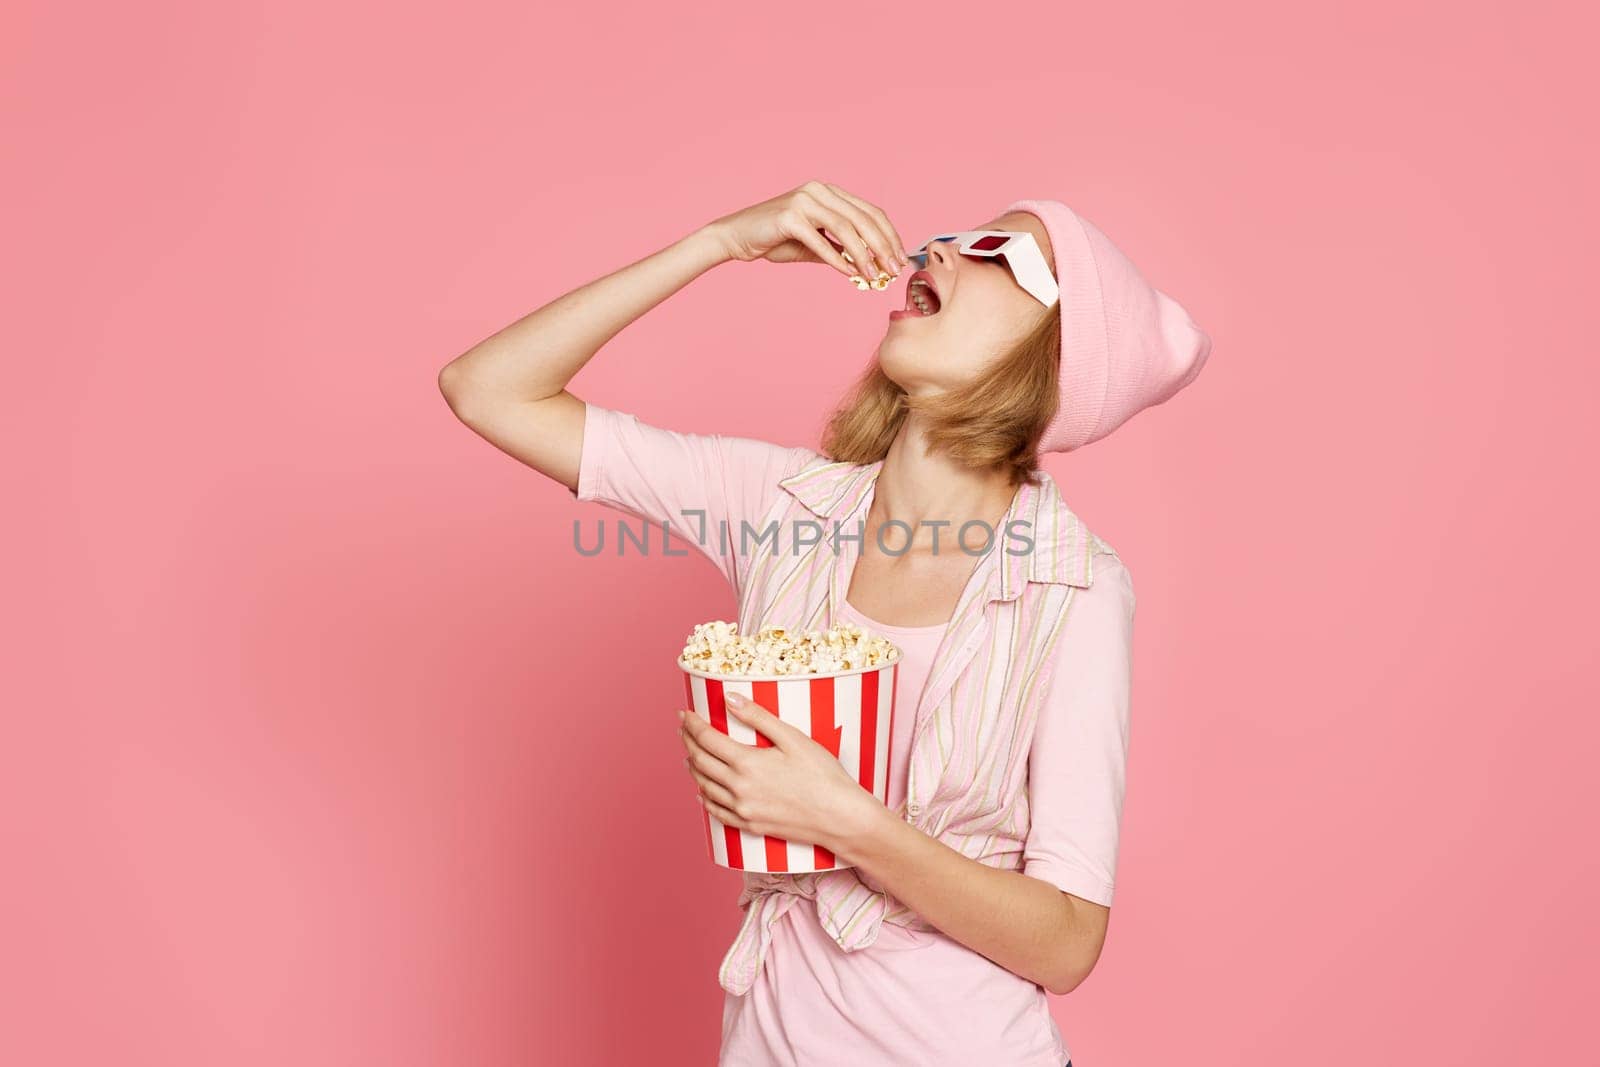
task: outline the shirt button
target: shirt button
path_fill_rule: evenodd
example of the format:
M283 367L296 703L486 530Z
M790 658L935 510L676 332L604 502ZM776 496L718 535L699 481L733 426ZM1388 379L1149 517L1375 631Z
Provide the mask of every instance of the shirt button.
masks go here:
M913 801L908 804L908 812L913 815L917 815L921 813L923 807L917 802Z

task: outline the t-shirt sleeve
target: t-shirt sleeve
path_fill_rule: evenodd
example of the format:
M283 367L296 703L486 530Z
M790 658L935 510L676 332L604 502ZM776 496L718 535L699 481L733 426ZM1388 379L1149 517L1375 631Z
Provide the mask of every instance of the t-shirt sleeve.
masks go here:
M739 595L749 554L756 547L762 519L782 489L778 483L821 455L804 447L788 447L756 439L727 435L680 432L646 423L634 415L585 402L585 421L577 488L571 491L577 500L599 502L649 524L634 523L626 533L606 523L603 551L614 552L624 543L626 552L661 552L663 523L681 540L711 559Z
M1094 558L1092 585L1073 590L1044 703L1040 708L1029 758L1030 827L1024 850L1024 873L1091 902L1109 906L1112 902L1130 734L1131 653L1135 596L1129 570L1115 554L1101 553Z

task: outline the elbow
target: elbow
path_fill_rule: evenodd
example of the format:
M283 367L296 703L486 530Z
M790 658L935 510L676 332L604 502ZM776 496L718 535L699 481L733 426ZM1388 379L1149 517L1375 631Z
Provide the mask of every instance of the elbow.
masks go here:
M1045 982L1045 989L1057 997L1063 997L1079 987L1094 968L1091 965L1089 969L1077 968L1071 969L1065 974L1054 974L1049 982Z
M1075 942L1071 948L1060 954L1054 962L1054 969L1041 984L1050 993L1060 996L1071 993L1088 978L1098 964L1104 945L1104 932L1103 928L1088 940Z
M1102 930L1085 939L1070 933L1065 939L1070 948L1058 953L1053 961L1054 967L1040 984L1057 997L1064 997L1081 985L1088 977L1101 956L1101 950L1107 942Z
M1086 980L1097 964L1104 947L1110 907L1083 900L1063 890L1061 897L1068 904L1072 917L1058 944L1060 948L1050 962L1051 970L1040 983L1049 993L1060 996L1069 994Z
M466 361L472 356L470 352L444 365L437 374L437 383L440 393L456 416L470 425L474 416L493 411L514 403L532 403L559 395L564 391L563 385L547 390L524 390L516 391L490 383L480 371L474 371Z
M482 406L482 391L472 382L459 357L440 369L437 378L438 388L446 403L458 419L470 425L472 412Z
M1069 994L1076 989L1088 974L1073 970L1049 975L1041 984L1051 995L1062 996Z
M1054 995L1063 996L1071 993L1088 978L1097 961L1093 959L1085 960L1075 957L1068 961L1064 961L1042 984L1047 991Z
M458 357L443 366L438 372L437 383L441 394L450 406L455 409L459 401L463 399L466 385Z

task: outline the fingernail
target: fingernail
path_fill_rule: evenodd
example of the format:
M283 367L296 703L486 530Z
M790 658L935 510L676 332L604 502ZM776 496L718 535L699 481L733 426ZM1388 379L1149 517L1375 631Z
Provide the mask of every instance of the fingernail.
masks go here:
M742 705L748 700L742 693L736 692L727 692L725 695L728 701L737 705Z

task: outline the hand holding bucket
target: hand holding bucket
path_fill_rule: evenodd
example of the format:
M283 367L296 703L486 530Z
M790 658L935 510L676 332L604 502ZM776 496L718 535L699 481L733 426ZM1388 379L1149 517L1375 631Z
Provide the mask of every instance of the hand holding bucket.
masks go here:
M699 720L736 742L756 748L771 747L772 741L745 722L731 709L730 695L741 694L760 706L755 714L769 714L823 747L839 761L849 778L887 804L889 742L893 725L898 649L887 662L835 672L736 677L683 667L688 707ZM703 812L708 854L715 863L737 871L803 873L848 867L823 845L750 832L730 826L707 811Z

